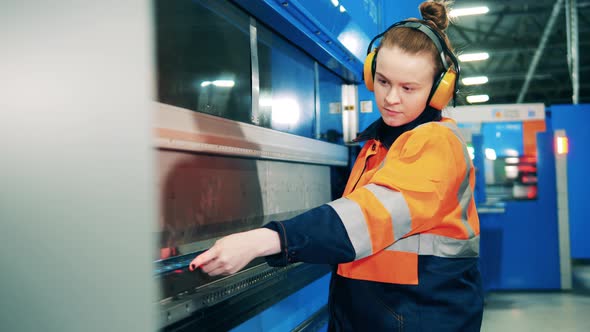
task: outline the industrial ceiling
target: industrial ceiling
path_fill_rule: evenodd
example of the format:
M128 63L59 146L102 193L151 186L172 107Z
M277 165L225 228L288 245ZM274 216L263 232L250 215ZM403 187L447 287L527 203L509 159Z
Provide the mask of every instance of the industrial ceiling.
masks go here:
M489 0L477 2L456 1L453 8L459 8L486 5L490 11L482 15L456 17L447 31L457 54L463 54L477 52L489 52L488 60L462 63L461 77L488 76L488 82L480 85L461 85L458 101L459 105L469 104L466 100L466 96L485 94L489 96L488 104L525 103L543 103L548 106L556 104L590 103L590 1L560 0ZM577 35L577 40L568 37Z

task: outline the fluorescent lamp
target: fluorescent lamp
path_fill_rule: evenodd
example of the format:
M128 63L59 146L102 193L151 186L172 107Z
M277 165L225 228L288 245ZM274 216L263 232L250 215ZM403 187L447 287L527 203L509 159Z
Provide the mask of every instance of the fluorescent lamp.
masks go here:
M459 59L461 62L478 61L485 60L489 58L489 54L486 52L481 52L479 53L473 53L463 54L459 55Z
M218 87L233 87L235 84L236 83L232 80L217 80L213 81L213 84Z
M346 11L345 6L344 8L341 4L339 8L339 9L341 13L347 12Z
M478 7L472 7L468 8L454 9L450 11L449 16L454 17L473 15L476 15L485 14L489 12L489 8L486 6L480 6Z
M338 7L339 5L339 1L337 0L331 0L332 3L334 7Z
M208 86L213 85L217 87L233 87L235 84L236 83L232 80L216 80L214 81L205 81L201 82L200 86L202 87L206 87Z
M464 85L477 85L484 84L488 82L488 77L486 76L477 76L475 77L466 77L461 80Z
M466 98L469 103L481 103L486 102L489 100L489 96L487 95L471 95Z

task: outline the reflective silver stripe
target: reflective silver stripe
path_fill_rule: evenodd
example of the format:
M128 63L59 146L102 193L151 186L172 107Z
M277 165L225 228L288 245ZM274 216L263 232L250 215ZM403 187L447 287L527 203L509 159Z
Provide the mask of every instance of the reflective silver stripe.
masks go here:
M419 254L418 253L420 241L419 234L408 237L399 240L392 245L386 248L385 250L406 252Z
M459 195L458 200L460 204L462 211L462 221L467 231L470 238L474 236L475 234L473 230L468 221L468 213L469 205L473 196L473 193L469 185L469 174L468 172L461 185L458 195Z
M478 257L479 255L479 235L466 240L461 240L434 234L417 234L400 240L385 249L391 251L399 251L403 252L416 253L420 255L431 255L439 257L451 258Z
M468 211L469 205L473 196L473 193L469 184L469 176L471 169L471 165L469 154L467 150L466 145L461 135L457 126L452 123L444 122L433 122L435 123L449 128L462 144L464 160L466 165L466 173L463 179L457 194L458 196L457 198L459 203L462 210L462 221L467 231L470 238L474 236L475 234L473 230L468 221Z
M409 207L403 195L398 191L392 190L385 187L374 184L369 184L364 187L370 191L389 213L391 219L394 238L394 241L399 239L411 231L411 216Z
M420 234L420 245L418 253L422 255L432 255L440 257L453 257L457 258L462 257L477 257L479 254L479 235L466 240L461 240L443 236L432 234Z
M341 198L326 204L331 206L336 212L342 221L355 251L355 260L357 260L368 256L372 254L372 244L365 217L360 206L356 202L346 198Z

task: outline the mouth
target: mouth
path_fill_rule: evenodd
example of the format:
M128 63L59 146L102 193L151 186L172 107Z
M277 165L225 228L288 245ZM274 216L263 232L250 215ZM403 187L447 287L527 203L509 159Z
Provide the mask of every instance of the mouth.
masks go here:
M402 112L397 111L388 109L384 109L387 113L394 114L401 114Z

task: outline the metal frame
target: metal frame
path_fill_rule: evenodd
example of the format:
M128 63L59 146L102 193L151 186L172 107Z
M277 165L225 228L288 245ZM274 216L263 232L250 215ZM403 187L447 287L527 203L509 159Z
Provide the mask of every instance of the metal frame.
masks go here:
M159 303L159 328L166 332L195 331L227 331L252 317L268 306L278 302L297 290L325 275L330 272L331 267L327 265L309 264L296 264L280 268L272 268L265 264L261 264L244 270L229 278L224 278L175 297L166 299Z
M580 87L579 82L579 73L580 69L579 64L579 39L578 10L578 4L577 0L566 0L566 21L568 53L568 64L572 81L572 87L573 91L572 100L573 104L579 104L579 91Z
M348 152L346 147L317 140L280 132L273 130L196 112L165 104L158 103L156 114L156 134L155 145L159 148L233 156L272 160L277 160L336 166L346 166L348 162Z
M570 238L569 215L568 183L567 166L567 154L561 156L556 150L555 155L556 181L557 195L557 211L558 227L559 249L559 257L561 288L564 290L572 290L572 274L571 257ZM561 129L554 130L554 141L559 137L567 137L565 130Z

